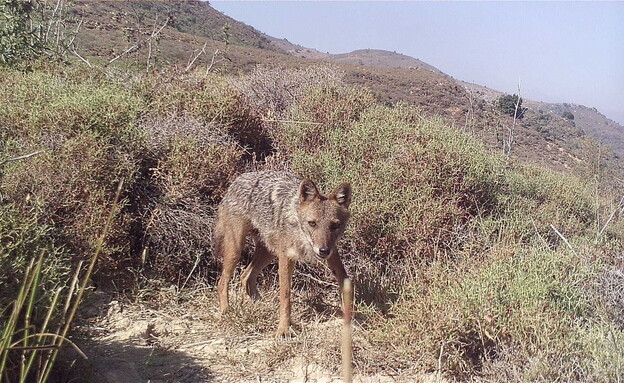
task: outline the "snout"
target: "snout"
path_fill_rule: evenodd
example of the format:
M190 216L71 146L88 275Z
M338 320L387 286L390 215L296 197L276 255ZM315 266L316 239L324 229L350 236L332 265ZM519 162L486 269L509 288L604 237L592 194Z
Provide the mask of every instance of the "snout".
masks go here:
M330 255L331 249L328 247L321 247L323 248L319 248L318 253L321 258L326 258Z

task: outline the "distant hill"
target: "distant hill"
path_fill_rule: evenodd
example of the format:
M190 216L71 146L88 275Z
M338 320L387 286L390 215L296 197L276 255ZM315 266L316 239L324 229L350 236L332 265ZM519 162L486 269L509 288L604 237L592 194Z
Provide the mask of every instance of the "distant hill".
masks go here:
M439 74L443 74L440 70L418 59L398 53L384 50L370 49L363 49L353 51L349 53L330 55L326 60L359 66L375 67L380 68L398 68L425 69Z
M547 103L530 101L526 105L558 116L565 116L566 114L572 118L576 126L581 129L604 145L612 149L619 157L624 158L624 127L616 122L608 118L596 109L577 104L561 103Z
M279 39L266 35L265 36L271 43L275 47L293 56L311 59L321 60L358 66L382 68L400 68L425 69L440 74L444 74L440 70L418 59L402 54L385 50L375 49L365 49L355 50L348 53L336 54L324 53L312 48L308 48L297 44L292 43L286 39Z
M332 54L321 52L315 49L311 48L304 47L300 45L292 43L285 38L281 39L276 38L268 35L264 35L271 43L275 47L284 52L292 56L310 59L328 59Z

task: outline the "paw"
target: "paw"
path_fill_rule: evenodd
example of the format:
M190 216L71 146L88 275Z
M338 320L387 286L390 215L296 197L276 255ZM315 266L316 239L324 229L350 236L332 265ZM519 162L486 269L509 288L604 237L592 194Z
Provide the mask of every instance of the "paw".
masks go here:
M276 337L280 339L289 339L292 337L293 333L292 329L288 326L284 326L280 325L277 330Z
M225 304L227 305L221 305L219 308L219 312L220 316L223 316L228 313L229 309L229 305Z
M253 301L261 300L260 299L261 297L259 292L256 286L248 283L243 285L244 287L243 289L245 294Z

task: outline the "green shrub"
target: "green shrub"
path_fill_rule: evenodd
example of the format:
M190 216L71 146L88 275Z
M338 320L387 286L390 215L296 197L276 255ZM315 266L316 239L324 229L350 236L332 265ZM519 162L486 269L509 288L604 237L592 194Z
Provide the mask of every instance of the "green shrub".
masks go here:
M54 237L54 228L40 223L36 215L27 216L12 204L2 204L0 208L0 285L2 285L2 294L0 294L0 308L4 309L10 304L12 299L16 296L22 281L24 271L29 262L42 253L46 254L42 274L44 278L40 282L41 289L45 292L43 301L49 302L51 290L61 284L67 276L69 268L67 250L55 244ZM0 318L8 312L2 312Z
M566 111L562 113L562 117L567 119L570 120L574 120L574 116L571 112L567 111Z
M419 361L425 369L436 369L439 362L444 371L463 377L495 370L514 381L534 381L538 376L542 382L566 376L565 380L586 381L590 377L607 373L613 377L623 372L622 367L609 353L616 352L616 343L609 344L605 324L599 321L595 314L595 301L587 289L596 277L597 269L576 256L532 247L511 256L494 253L481 265L473 259L466 259L454 268L435 263L424 273L425 277L411 282L399 300L390 311L391 319L371 325L373 344L398 350L403 360ZM505 360L513 360L513 370L499 371ZM624 335L619 329L612 334L619 339ZM497 381L507 381L500 376L491 375ZM599 350L602 341L607 349ZM585 345L575 349L575 343ZM573 367L578 364L582 365L581 370ZM509 376L518 373L514 380Z
M276 135L277 148L282 152L292 153L292 169L320 182L323 187L332 187L345 180L351 181L355 193L352 208L352 221L347 239L349 246L361 253L376 256L391 253L396 255L405 251L419 249L429 254L454 248L462 241L461 234L466 222L480 212L488 211L494 204L502 173L502 162L500 158L490 156L480 144L459 132L446 129L438 122L425 119L405 105L394 108L363 105L359 103L363 98L350 93L340 101L349 106L330 111L332 103L322 98L304 109L312 122L320 121L322 125L287 124ZM326 96L332 93L321 93Z
M97 73L93 74L76 71L50 73L41 71L32 73L22 73L14 71L3 71L0 76L0 102L4 106L0 111L0 126L10 127L13 135L21 140L29 138L41 146L47 145L54 149L54 138L68 138L81 132L93 132L115 144L131 145L136 133L133 129L140 110L144 107L142 100L121 84L110 81L103 81Z
M17 0L9 0L0 2L0 66L15 67L37 58L43 54L45 50L45 43L38 32L37 28L33 26L32 14L36 11L38 4L33 2L25 2Z
M507 173L504 193L501 197L501 209L497 216L502 220L515 220L518 224L516 233L510 230L509 234L521 241L536 235L536 230L551 243L559 243L560 239L550 227L552 225L565 235L572 237L581 237L587 234L595 227L594 223L597 206L586 185L577 178L572 176L531 165L522 165Z
M37 212L37 219L40 224L54 227L54 236L56 243L64 246L76 256L80 257L93 251L94 239L103 227L108 202L119 180L124 179L131 183L136 171L135 163L115 146L101 140L98 134L90 132L83 132L63 140L55 151L48 150L37 156L5 166L5 172L0 185L6 199L15 203L24 213ZM124 267L120 260L127 259L130 243L128 232L133 218L125 214L120 214L112 229L109 244L103 251L101 267L110 271Z
M508 95L506 94L499 97L495 102L495 106L503 113L512 117L516 116L515 117L519 119L523 117L526 110L527 109L522 107L522 98L515 94L513 95Z
M121 178L131 185L137 172L137 149L144 139L136 128L136 120L143 103L130 90L118 83L105 81L97 72L64 71L56 69L48 72L21 73L7 70L0 78L0 102L7 107L0 108L0 123L4 144L0 151L1 159L41 150L42 154L25 160L7 164L2 170L3 174L0 183L3 196L24 211L38 211L38 222L53 227L55 243L64 245L76 258L91 253L94 239L101 229L109 200ZM133 218L128 214L120 214L112 231L110 245L103 251L101 268L112 271L125 267L121 259L127 260L131 242L128 235Z

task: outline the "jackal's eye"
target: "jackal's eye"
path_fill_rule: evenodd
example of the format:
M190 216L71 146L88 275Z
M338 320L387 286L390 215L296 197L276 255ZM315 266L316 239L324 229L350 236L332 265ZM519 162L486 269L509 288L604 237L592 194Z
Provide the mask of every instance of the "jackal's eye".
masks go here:
M317 223L314 221L308 221L309 226L314 228L315 227L317 226Z

